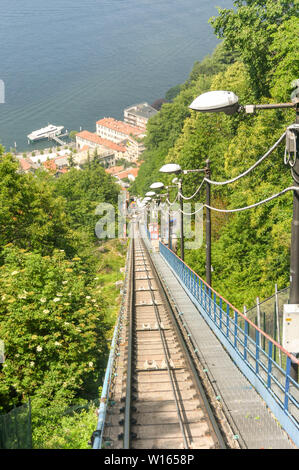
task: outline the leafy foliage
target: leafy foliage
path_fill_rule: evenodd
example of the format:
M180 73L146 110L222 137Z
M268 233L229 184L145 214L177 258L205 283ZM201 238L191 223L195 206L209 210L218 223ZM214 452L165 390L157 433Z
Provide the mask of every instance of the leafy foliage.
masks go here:
M63 196L66 200L66 204L65 211L71 222L71 226L75 229L78 229L83 226L85 231L93 235L97 217L95 214L95 210L98 205L103 202L109 203L116 206L119 191L111 176L106 174L103 168L98 164L94 163L83 171L72 169L67 173L58 179L55 186L55 191L58 196Z
M214 27L216 35L224 40L225 47L230 51L235 51L240 57L248 69L253 89L257 98L264 96L269 96L269 79L268 74L271 69L271 56L269 52L273 39L273 34L290 16L295 15L298 7L298 1L290 0L237 0L233 3L236 9L219 9L219 15L211 19L212 26Z
M2 370L0 384L5 388L0 395L12 394L25 400L34 395L44 398L45 404L49 404L54 397L70 397L81 388L85 380L98 369L99 353L104 353L106 348L105 335L108 327L103 320L103 301L94 289L94 283L86 276L80 259L67 260L64 251L55 251L51 257L32 253L9 246L3 250L5 263L1 270L1 281L0 336L6 344L6 360ZM8 401L7 405L13 404Z
M34 446L49 448L49 445L84 447L87 443L82 441L86 434L73 431L71 440L68 435L68 426L80 428L79 420L87 421L90 430L92 420L90 412L71 417L63 417L65 410L75 403L84 403L88 400L98 398L98 390L108 355L108 340L119 302L119 291L114 284L123 277L120 270L124 263L125 247L115 240L100 244L95 235L94 228L98 218L95 213L96 206L103 201L117 207L118 187L101 166L91 162L84 171L73 170L57 179L42 170L32 175L18 173L18 164L1 146L0 175L0 338L5 342L5 363L0 365L0 412L9 411L12 406L20 404L31 398ZM65 426L59 436L50 438L61 421ZM97 422L94 414L93 430ZM103 281L107 279L107 286L103 287ZM110 281L106 277L109 271Z
M243 172L268 150L294 120L294 110L262 111L255 115L238 114L232 115L188 112L188 106L197 95L209 90L230 90L237 94L241 104L267 103L279 100L290 101L290 82L297 78L298 68L297 50L299 21L295 13L298 2L283 0L234 1L234 9L220 9L217 17L210 19L215 31L223 41L215 50L213 54L196 63L186 83L180 86L180 92L167 107L167 113L156 116L157 125L149 128L145 163L141 167L135 186L139 194L144 194L153 181L170 182L173 176L162 175L158 169L166 162L177 162L184 168L204 168L206 159L211 159L212 180L225 181ZM263 298L273 293L275 282L281 289L289 283L290 241L292 210L292 194L288 194L254 210L230 214L219 214L212 211L212 247L213 287L239 308L253 304L257 296ZM279 148L249 175L233 184L222 186L212 186L212 205L224 209L241 207L252 204L269 196L292 184L292 177L283 162L284 148L282 143ZM199 250L186 250L185 257L188 264L203 277L205 276L205 241ZM183 194L191 196L201 183L201 173L183 175ZM194 200L204 202L205 198L203 189Z
M0 163L0 198L1 202L0 209L0 246L9 243L13 243L22 248L36 249L40 249L42 253L49 254L55 248L65 248L69 251L70 247L67 241L67 231L68 233L67 220L64 211L64 201L60 198L56 198L51 190L51 186L47 177L34 178L32 174L22 175L17 173L18 166L9 154L4 156Z

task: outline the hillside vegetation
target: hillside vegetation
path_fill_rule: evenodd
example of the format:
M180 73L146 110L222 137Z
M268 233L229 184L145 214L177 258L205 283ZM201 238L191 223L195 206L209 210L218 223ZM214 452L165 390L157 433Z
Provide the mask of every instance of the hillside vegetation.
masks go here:
M275 110L261 111L254 115L238 114L229 117L223 113L213 114L196 113L187 108L195 97L210 90L230 90L237 94L241 104L290 102L291 81L299 77L298 58L299 36L298 1L280 0L239 0L234 2L234 9L220 9L218 16L210 20L216 34L222 41L211 55L196 63L187 81L169 91L167 96L173 100L163 105L160 112L149 121L146 142L146 151L143 155L144 162L132 189L135 194L144 195L153 181L171 182L171 177L160 174L159 169L164 163L177 162L184 168L204 168L206 159L211 159L212 180L223 181L238 175L248 168L272 146L295 119L295 110ZM292 211L292 195L290 191L283 196L255 209L233 214L218 214L212 211L212 247L213 287L237 307L249 306L255 302L256 296L263 298L273 293L275 282L280 289L289 284L290 242ZM235 208L253 204L293 184L289 167L284 165L284 143L278 149L249 175L233 184L222 186L212 186L212 206L223 208ZM185 260L200 276L205 277L205 242L199 250L186 250ZM192 195L199 185L202 176L192 174L183 177L183 193L187 196ZM194 200L204 202L205 195L203 190Z
M111 333L119 303L119 290L114 283L124 277L120 270L125 264L126 247L117 240L97 240L94 230L99 217L94 213L97 205L103 202L113 204L117 210L119 188L101 166L95 163L81 171L74 169L56 179L51 174L41 171L31 174L19 174L17 162L0 148L0 339L5 343L5 363L0 365L0 413L8 412L13 406L21 405L31 399L34 446L87 447L86 431L96 427L96 417L93 408L89 426L83 429L84 442L80 432L80 423L86 414L62 418L67 409L76 405L83 405L99 397L99 389L106 365ZM65 427L56 432L60 422L65 422Z

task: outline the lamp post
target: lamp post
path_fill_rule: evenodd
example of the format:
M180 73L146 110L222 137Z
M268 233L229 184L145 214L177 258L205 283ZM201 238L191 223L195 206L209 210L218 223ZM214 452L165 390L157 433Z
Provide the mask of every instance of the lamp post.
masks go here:
M181 258L184 262L184 228L183 209L183 199L181 195L182 193L182 180L180 177L177 182L179 194L179 200L181 216L180 217L180 224L181 244Z
M163 189L164 187L167 191L167 192L163 194L160 193L159 196L166 196L168 200L169 198L169 188L173 187L177 187L173 185L174 186L168 185L170 186L165 186L164 183L160 182L155 182L150 185L150 189L154 189L157 191L159 191ZM170 220L170 213L168 210L168 246L171 250L171 239Z
M210 168L196 169L190 169L184 170L177 164L167 164L162 166L159 171L164 173L185 174L191 173L204 172L210 174ZM179 199L181 215L180 221L181 247L181 258L184 262L184 238L183 215L183 199L181 195L182 193L182 179L178 179L177 182L179 189ZM207 273L209 270L209 279L211 282L211 222L209 216L209 245L207 246L207 263L206 267ZM207 197L209 194L209 203L210 201L210 190L207 189ZM209 256L208 254L209 249Z
M172 251L172 240L171 223L171 219L170 208L169 206L168 215L168 249L169 247ZM166 196L169 201L170 193L169 189L172 188L177 187L174 185L170 185L166 186L167 191Z
M145 222L146 224L146 229L148 226L148 212L147 208L149 203L150 200L151 202L151 197L147 196L149 197L145 197L142 202L145 204L146 215L145 219L146 218Z
M206 206L206 281L210 287L212 285L211 262L211 210ZM206 204L210 207L211 197L211 190L210 183L206 180ZM206 165L205 174L206 178L210 179L211 175L210 164L210 159L206 159Z
M183 200L181 196L181 194L179 194L179 201L181 213L180 216L180 227L181 249L181 258L184 262L184 237L183 216ZM159 171L163 173L174 174L178 174L182 173L182 170L179 164L167 164L163 166L162 166ZM179 193L183 192L182 191L182 180L180 179L177 181ZM170 228L169 226L169 230L170 232Z
M247 105L243 106L239 104L238 98L232 91L210 91L199 96L193 101L189 107L193 110L203 112L223 112L229 115L242 111L252 114L259 110L272 109L295 108L296 112L296 122L291 126L292 139L287 133L287 148L294 153L294 167L292 164L292 174L294 187L299 187L299 160L297 156L299 145L299 80L295 80L291 85L295 89L291 96L292 101L288 103ZM293 213L291 243L290 270L290 291L289 304L284 304L284 326L286 316L294 320L293 324L295 323L299 325L299 191L293 190ZM299 350L299 326L288 336L285 346L283 340L283 344L287 350L293 354L298 356ZM291 376L294 380L298 380L298 365L292 362L291 371Z

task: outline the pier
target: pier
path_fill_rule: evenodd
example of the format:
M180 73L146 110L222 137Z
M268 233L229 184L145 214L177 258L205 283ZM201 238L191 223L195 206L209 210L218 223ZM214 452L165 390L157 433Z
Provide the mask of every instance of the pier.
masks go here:
M67 132L66 133L59 136L59 137L56 135L49 135L48 140L53 140L58 143L58 144L63 145L66 143L61 140L62 137L66 137L70 134Z

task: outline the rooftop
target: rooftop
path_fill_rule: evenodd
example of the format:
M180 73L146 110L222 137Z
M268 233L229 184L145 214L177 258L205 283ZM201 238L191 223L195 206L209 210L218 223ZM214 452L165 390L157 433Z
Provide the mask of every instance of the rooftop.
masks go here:
M124 110L126 112L130 112L134 114L148 119L157 113L158 111L151 106L147 103L141 103L129 107Z
M113 118L104 118L98 121L97 120L97 125L100 125L108 128L122 133L126 135L133 135L137 136L143 134L144 134L145 130L139 127L135 126L133 126L122 121L118 121Z
M56 171L57 169L57 167L55 162L52 158L52 160L45 160L47 161L43 162L43 165L47 170L52 171Z
M124 169L124 167L122 166L116 166L109 168L104 171L109 174L115 175L123 171Z
M23 171L29 171L31 169L36 169L37 167L36 165L30 158L26 159L23 158L19 160L19 162L20 166Z
M108 148L119 152L125 152L126 148L123 146L115 143L109 140L101 138L96 134L85 130L80 132L75 136L81 138L94 143Z
M119 179L124 179L129 177L130 175L135 179L137 177L139 170L139 168L130 168L116 174Z

